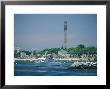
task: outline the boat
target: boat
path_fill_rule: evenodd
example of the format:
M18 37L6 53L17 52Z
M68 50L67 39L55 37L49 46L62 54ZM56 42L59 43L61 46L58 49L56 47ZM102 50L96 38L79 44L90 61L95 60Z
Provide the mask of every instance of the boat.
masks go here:
M62 67L67 67L71 65L73 62L65 60L66 61L62 60L56 60L55 58L49 59L51 58L47 58L41 57L42 58L38 58L40 59L35 61L35 62L37 66L43 66L52 68L53 67L57 67L62 68L60 67L64 68Z
M47 58L43 57L39 57L41 58L38 58L38 60L45 60Z

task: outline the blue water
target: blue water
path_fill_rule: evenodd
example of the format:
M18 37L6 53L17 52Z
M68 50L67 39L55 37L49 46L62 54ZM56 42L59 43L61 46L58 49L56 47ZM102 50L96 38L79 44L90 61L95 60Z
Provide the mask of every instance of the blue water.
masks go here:
M14 76L97 76L97 70L95 69L71 69L67 68L72 64L72 62L64 61L50 62L51 63L47 62L39 63L35 61L15 61L14 64Z

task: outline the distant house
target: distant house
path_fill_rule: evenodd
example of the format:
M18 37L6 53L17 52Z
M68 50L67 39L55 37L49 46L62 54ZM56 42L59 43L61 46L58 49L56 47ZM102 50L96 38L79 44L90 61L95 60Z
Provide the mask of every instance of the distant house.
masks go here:
M28 54L27 56L25 52L21 52L20 54L20 58L27 59L25 58L30 58L30 56Z
M58 50L58 55L60 55L65 56L67 53L68 52L62 49L59 51Z
M21 58L25 58L26 57L26 53L22 52L21 51L20 56Z
M53 55L53 58L57 58L57 56L54 52L52 55Z
M58 52L58 56L61 57L67 57L68 56L67 51L66 51L62 49L59 51Z

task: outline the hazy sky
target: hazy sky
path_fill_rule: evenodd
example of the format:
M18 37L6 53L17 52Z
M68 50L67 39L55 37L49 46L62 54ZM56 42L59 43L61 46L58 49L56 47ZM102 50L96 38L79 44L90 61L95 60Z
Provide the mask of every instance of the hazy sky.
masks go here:
M83 44L87 46L97 46L97 15L95 14L15 14L14 17L14 44L15 48L26 49L36 49L51 48L60 47L63 45L64 41L63 36L64 38L64 21L67 21L68 26L67 33L68 45L67 43L68 48L71 47L75 47L79 44Z

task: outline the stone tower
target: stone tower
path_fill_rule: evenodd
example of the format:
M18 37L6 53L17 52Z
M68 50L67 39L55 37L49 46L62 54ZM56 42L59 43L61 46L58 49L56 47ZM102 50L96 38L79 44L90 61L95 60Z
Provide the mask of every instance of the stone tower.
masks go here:
M68 48L67 47L67 21L64 21L64 49Z

